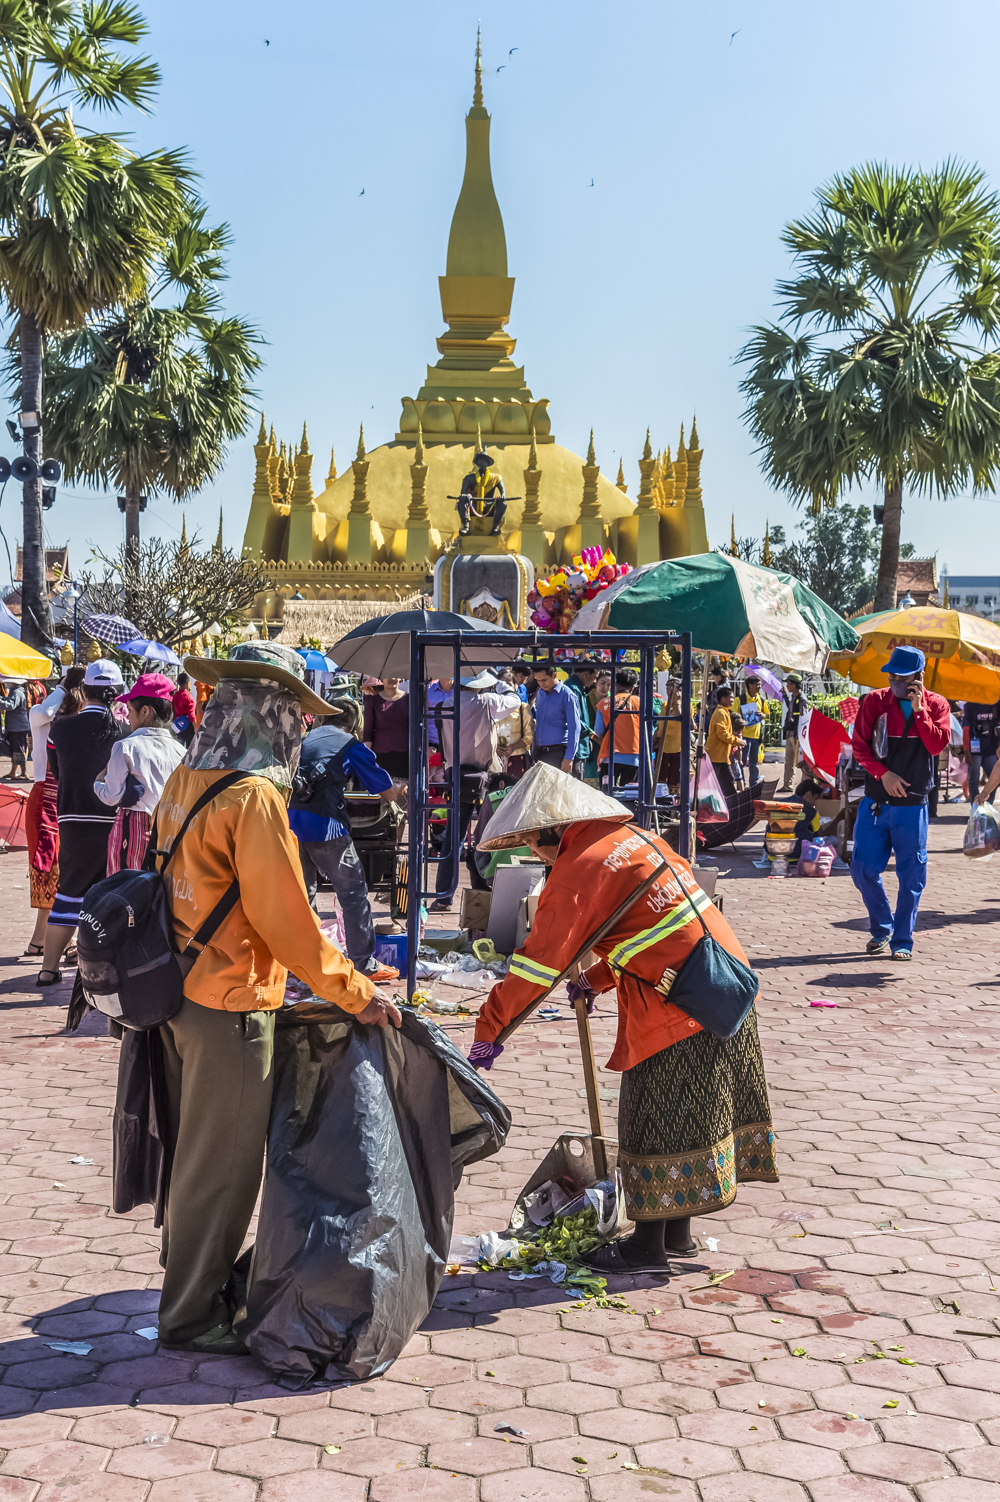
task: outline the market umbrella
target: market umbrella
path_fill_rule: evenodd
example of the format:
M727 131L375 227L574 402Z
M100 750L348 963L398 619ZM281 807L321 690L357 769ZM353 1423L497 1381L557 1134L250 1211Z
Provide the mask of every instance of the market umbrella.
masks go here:
M635 569L580 610L570 632L608 629L692 632L694 649L741 657L761 657L799 671L822 672L830 651L853 652L859 638L852 627L794 576L757 566L723 554L709 553L651 564Z
M171 665L180 666L180 659L168 645L157 641L140 638L135 639L121 644L123 650L131 654L145 659L159 661Z
M800 716L799 731L799 743L806 761L812 769L832 785L835 780L841 749L851 745L851 736L846 726L838 720L834 720L817 709L809 708Z
M51 673L53 664L50 659L8 634L0 632L0 676L18 678L44 679Z
M329 649L341 672L368 674L381 679L387 677L408 678L410 671L410 631L462 633L465 638L462 645L462 664L470 666L488 666L496 662L514 660L519 655L517 646L474 646L472 640L478 632L496 632L501 628L471 617L447 611L410 610L397 612L367 621L354 628ZM425 654L425 672L428 680L452 676L454 667L451 644L429 647Z
M126 643L143 637L140 628L122 616L114 614L95 614L87 617L80 623L81 630L94 639L115 646L122 646Z
M304 660L306 671L337 672L337 664L330 658L319 650L301 648L296 650Z
M881 671L896 645L903 644L919 647L928 662L923 676L926 687L949 698L990 704L1000 698L1000 627L985 618L950 609L930 606L873 613L852 622L861 636L856 651L832 653L829 666L861 686L887 687L888 677Z

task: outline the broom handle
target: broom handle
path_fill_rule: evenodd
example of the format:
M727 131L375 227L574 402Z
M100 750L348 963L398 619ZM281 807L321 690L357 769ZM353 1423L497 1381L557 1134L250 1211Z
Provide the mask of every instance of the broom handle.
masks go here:
M587 1100L594 1154L595 1168L599 1179L607 1178L607 1159L604 1138L604 1129L596 1062L585 997L581 996L574 1002L587 1095Z

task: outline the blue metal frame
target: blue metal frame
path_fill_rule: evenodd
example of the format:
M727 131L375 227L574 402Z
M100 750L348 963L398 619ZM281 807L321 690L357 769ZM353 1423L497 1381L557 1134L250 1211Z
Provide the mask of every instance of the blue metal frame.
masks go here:
M467 632L410 632L407 923L407 995L413 997L422 904L437 895L425 888L424 867L449 863L449 884L454 891L458 884L463 841L458 836L461 795L461 761L454 749L461 747L461 679L463 646L474 645L479 660L484 647L551 653L557 647L573 647L579 656L610 648L612 681L609 734L609 793L614 790L614 673L620 652L639 650L641 725L638 777L637 822L646 829L657 819L652 728L656 653L667 646L681 657L681 714L661 718L681 721L679 854L690 856L690 813L692 649L691 634L605 631L557 638L534 631ZM428 646L451 648L453 655L454 703L437 710L441 719L451 721L453 756L450 797L446 803L450 840L446 840L447 856L428 856L427 824L430 811L441 811L442 805L428 802L428 724L425 652Z

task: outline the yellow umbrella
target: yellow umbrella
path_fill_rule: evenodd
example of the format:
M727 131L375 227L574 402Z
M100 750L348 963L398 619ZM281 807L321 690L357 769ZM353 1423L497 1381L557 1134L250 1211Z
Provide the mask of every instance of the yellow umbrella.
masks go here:
M52 660L8 634L0 632L0 676L9 677L45 679L52 671Z
M889 682L882 670L895 647L902 644L918 647L926 657L924 685L948 698L990 703L1000 698L1000 626L981 617L954 610L929 606L877 613L850 622L862 637L856 653L831 655L828 666L862 686L885 687Z

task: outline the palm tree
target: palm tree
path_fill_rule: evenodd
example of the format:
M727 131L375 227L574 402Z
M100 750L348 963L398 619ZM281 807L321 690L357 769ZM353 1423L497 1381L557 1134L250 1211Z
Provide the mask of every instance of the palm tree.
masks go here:
M995 348L1000 328L1000 204L979 170L948 161L932 172L867 165L835 178L817 192L818 210L809 218L787 224L783 238L801 274L777 286L782 323L755 327L739 358L751 367L740 387L749 400L745 418L760 447L764 472L775 487L817 512L855 484L877 479L885 494L875 610L894 607L904 484L944 499L966 488L991 491L1000 458L1000 363Z
M167 490L178 502L201 488L221 471L228 441L246 432L254 393L248 382L259 365L259 335L247 322L222 313L220 284L226 277L224 253L229 243L228 226L205 227L205 206L191 201L155 266L147 289L110 316L51 340L44 357L50 451L65 465L67 478L103 486L113 484L125 492L126 548L138 554L140 505L145 495Z
M140 291L176 214L190 176L180 153L154 152L139 157L107 134L77 129L72 108L118 111L127 104L145 110L160 77L157 67L146 57L120 54L119 46L134 47L147 31L139 12L123 0L2 0L0 7L0 291L15 326L25 457L41 463L43 426L42 341L52 332L80 326L95 310L109 308ZM40 480L24 482L22 628L24 640L43 650L52 643L45 577Z

